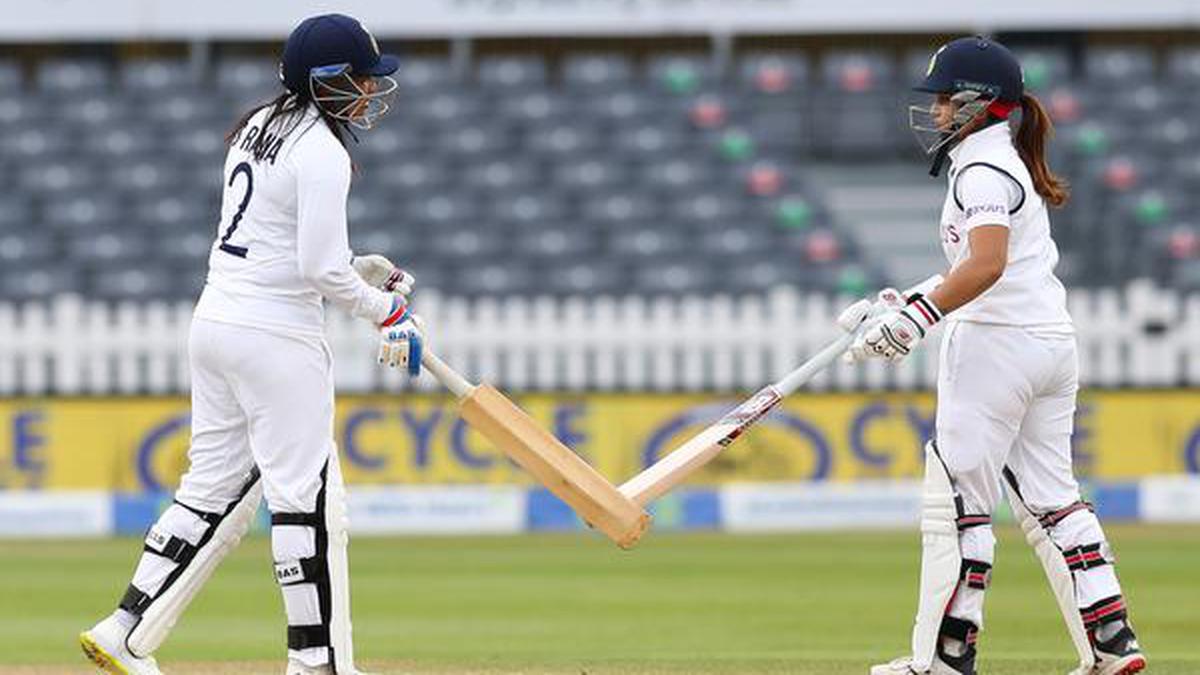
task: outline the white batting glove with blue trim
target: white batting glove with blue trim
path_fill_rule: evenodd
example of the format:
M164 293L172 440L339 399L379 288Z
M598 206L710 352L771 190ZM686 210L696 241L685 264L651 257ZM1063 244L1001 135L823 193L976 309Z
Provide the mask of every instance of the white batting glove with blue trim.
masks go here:
M377 360L382 365L394 368L398 367L405 368L412 378L420 375L422 353L424 344L423 323L420 318L411 312L400 296L395 296L392 315L380 326L380 342Z

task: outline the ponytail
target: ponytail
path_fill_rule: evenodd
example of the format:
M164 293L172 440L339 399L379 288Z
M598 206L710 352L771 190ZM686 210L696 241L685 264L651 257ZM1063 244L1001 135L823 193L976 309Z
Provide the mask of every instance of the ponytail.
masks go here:
M1030 173L1036 192L1050 205L1054 207L1064 206L1069 197L1069 191L1066 181L1049 170L1046 160L1046 144L1054 132L1051 119L1039 101L1032 94L1023 94L1020 101L1022 113L1021 120L1016 137L1016 148L1020 157Z

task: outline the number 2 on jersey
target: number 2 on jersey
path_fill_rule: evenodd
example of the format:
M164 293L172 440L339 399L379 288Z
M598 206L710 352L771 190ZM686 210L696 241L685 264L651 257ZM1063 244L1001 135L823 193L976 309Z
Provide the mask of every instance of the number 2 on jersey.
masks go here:
M221 238L219 248L223 251L241 258L247 258L248 248L229 244L228 241L237 229L248 205L253 191L253 173L249 162L241 162L232 170L227 186L232 187L240 173L246 175L246 190L237 211L225 233Z

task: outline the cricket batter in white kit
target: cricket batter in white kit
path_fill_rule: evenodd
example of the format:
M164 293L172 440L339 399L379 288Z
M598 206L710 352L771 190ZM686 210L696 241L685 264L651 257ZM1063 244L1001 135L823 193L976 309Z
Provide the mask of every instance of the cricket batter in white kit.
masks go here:
M1076 343L1062 285L1052 272L1059 256L1051 235L1047 207L1062 205L1068 197L1065 185L1047 168L1044 149L1053 129L1037 98L1025 93L1019 62L1003 45L978 36L953 40L937 51L918 90L935 97L930 106L913 107L909 120L934 161L933 176L949 161L948 188L940 223L940 238L951 268L944 281L930 293L902 299L892 290L880 294L879 312L850 350L851 359L880 357L896 361L908 355L935 325L947 317L940 358L935 440L928 445L921 523L923 538L920 595L912 640L912 655L871 669L871 675L975 675L976 636L983 626L983 602L995 555L991 518L1005 488L1018 519L1044 567L1080 657L1075 675L1115 675L1139 672L1146 665L1129 622L1110 547L1090 505L1082 500L1072 469L1070 440L1078 388ZM1022 122L1014 132L1008 117L1019 110Z
M344 492L333 435L334 393L332 354L323 337L323 301L329 301L381 329L380 361L419 371L421 337L405 301L414 280L381 256L351 257L345 216L353 166L343 141L349 126L366 129L387 112L397 58L381 54L373 37L357 20L339 14L308 18L295 29L284 47L280 70L284 93L246 114L229 135L221 218L210 258L208 281L195 310L189 341L192 383L192 430L189 467L171 505L149 531L140 561L118 610L80 637L86 655L104 671L140 675L160 673L152 655L212 572L245 533L264 495L271 515L272 550L287 617L287 675L355 674L351 633Z

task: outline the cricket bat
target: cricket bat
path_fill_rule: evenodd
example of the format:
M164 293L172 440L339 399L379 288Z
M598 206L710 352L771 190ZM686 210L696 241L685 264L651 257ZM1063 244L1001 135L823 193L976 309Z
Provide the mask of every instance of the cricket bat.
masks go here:
M778 381L765 387L710 426L621 486L618 491L638 504L645 505L668 492L723 451L748 429L765 416L785 398L831 364L850 348L852 343L869 322L869 317L858 329L840 336L803 364ZM905 299L916 293L928 293L943 281L942 275L935 275L904 292Z
M532 419L529 415L491 385L473 385L427 348L422 354L422 365L458 398L460 414L464 420L567 504L589 525L602 532L624 550L633 547L649 527L651 517L642 506L624 495L585 461Z

